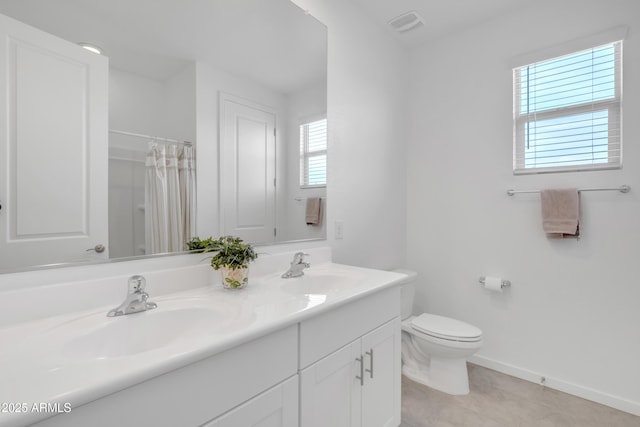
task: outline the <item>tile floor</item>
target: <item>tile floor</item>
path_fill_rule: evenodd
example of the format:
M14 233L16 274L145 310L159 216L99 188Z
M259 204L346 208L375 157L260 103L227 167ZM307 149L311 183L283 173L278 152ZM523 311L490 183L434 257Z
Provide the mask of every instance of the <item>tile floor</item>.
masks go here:
M402 376L402 422L400 427L640 427L640 417L623 412L614 409L475 365L469 363L470 394L465 396L452 396L425 387Z

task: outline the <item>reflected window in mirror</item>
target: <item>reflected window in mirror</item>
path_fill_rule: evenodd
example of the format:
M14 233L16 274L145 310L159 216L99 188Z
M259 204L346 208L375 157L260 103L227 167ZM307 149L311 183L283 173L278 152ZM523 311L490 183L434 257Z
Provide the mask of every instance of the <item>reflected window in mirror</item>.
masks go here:
M319 187L326 186L327 178L327 120L325 116L324 118L307 122L300 125L300 151L301 155L300 170L300 188Z

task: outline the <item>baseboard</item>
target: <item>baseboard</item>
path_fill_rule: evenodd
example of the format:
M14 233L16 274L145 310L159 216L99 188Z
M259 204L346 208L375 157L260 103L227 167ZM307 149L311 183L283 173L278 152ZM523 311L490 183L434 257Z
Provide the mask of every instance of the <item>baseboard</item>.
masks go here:
M640 416L640 402L631 401L623 398L598 391L593 389L568 382L542 374L487 358L479 355L474 355L467 360L472 363L481 366L537 384L541 385L605 405L631 414Z

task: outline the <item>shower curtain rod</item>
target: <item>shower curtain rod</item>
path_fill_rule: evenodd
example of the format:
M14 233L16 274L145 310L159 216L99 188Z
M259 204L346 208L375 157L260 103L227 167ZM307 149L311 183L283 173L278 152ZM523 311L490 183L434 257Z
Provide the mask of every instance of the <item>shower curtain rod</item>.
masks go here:
M193 144L189 141L182 141L174 139L142 134L111 129L109 129L109 132L112 133L123 135L136 137L155 140L156 141L171 143L189 145Z

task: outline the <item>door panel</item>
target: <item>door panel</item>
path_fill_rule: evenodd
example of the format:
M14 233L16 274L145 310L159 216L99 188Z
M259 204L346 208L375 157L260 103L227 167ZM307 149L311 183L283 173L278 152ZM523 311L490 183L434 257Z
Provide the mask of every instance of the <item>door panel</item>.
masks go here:
M100 244L108 248L107 199L107 163L108 59L88 52L81 47L0 15L0 99L7 99L0 107L0 128L7 130L0 135L0 197L4 205L0 214L0 269L17 268L55 262L81 261L90 258L108 258L108 249L99 254L86 251Z
M247 241L255 243L273 242L275 238L275 113L249 101L226 94L221 94L220 101L221 118L220 123L221 153L220 157L221 203L221 217L223 234L238 236Z

